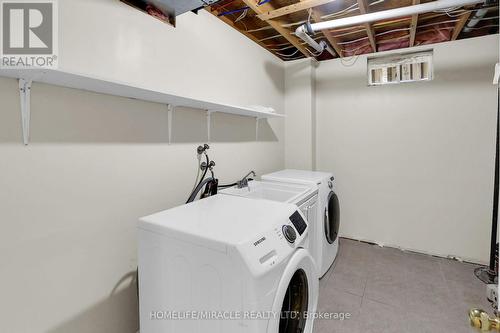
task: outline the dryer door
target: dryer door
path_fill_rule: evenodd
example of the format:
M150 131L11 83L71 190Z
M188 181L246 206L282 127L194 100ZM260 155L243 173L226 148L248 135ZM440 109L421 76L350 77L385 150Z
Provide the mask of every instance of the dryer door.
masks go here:
M329 244L333 244L337 238L338 234L339 227L340 221L340 209L338 196L332 190L328 196L324 213L324 233L327 240Z
M313 321L313 316L309 316L316 311L317 307L319 282L318 284L318 278L313 260L308 251L304 249L298 249L291 258L284 272L279 284L273 304L273 316L269 322L267 333L312 333Z

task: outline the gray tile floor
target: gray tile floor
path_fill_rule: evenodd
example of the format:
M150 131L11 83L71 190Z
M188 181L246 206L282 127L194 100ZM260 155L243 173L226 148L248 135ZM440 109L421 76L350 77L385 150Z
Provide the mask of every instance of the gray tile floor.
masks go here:
M396 249L380 247L341 238L340 243L339 255L334 265L320 282L320 291L318 311L329 312L349 312L352 318L344 320L316 320L314 333L405 333L434 333L445 332L464 333L475 332L468 324L467 316L469 308L480 307L492 314L492 309L485 297L485 285L475 277L473 272L475 265L413 253L403 252Z

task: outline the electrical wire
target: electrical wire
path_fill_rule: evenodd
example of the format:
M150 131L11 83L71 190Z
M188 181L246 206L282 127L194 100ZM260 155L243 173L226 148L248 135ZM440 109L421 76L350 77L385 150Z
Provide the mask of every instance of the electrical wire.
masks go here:
M290 27L300 25L305 23L309 21L307 20L300 20L302 21L291 22L293 23L282 24L281 26L287 28L285 27ZM323 19L328 17L331 16L339 14L343 14L344 11L349 9L353 7L357 7L359 5L355 4L341 11L334 13L325 15L321 17ZM247 30L247 32L255 32L274 29L270 26L267 26L258 28L255 29ZM385 1L386 0L380 0L370 4L370 5L378 3ZM357 8L353 8L355 9L351 11L353 11L357 10Z
M354 4L344 9L337 12L332 13L321 16L321 19L326 19L338 16L340 16L346 13L346 12L353 11L357 10L359 6L357 3Z
M224 12L217 15L218 17L225 16L237 13L250 9L249 5L244 7L240 8ZM257 6L261 6L269 2L271 0L262 0L257 3Z
M359 5L356 3L344 9L337 12L328 14L321 16L321 19L325 19L342 16L343 15L347 13L353 12L358 10L359 9ZM368 4L368 6L372 6L383 2L386 0L379 0Z
M299 52L298 48L294 53L287 55L289 54L283 54L276 52L274 53L276 54L283 57L292 57L298 53Z
M342 42L339 42L336 44L341 45L345 45L355 43L360 41L365 40L369 38L368 36L360 38L354 40Z
M226 7L235 1L236 0L231 0L226 3L225 4L216 6L215 10L216 9L218 11L219 11L224 8Z
M407 21L411 18L403 18L401 19L393 20L386 22L375 23L373 27L379 27L390 24L400 22ZM337 38L342 37L353 34L365 32L366 30L363 28L358 30L350 31L346 31L348 32L332 35L332 37ZM425 25L419 25L419 27L434 25L440 24L457 22L459 20L447 20L449 21L439 22L433 23ZM343 31L355 28L356 27L348 27L350 28L340 29L336 29L330 31L334 33L336 32ZM470 10L473 12L480 10L478 9L476 10ZM439 14L444 14L444 12L439 12ZM462 15L456 15L458 16L456 17L460 16ZM492 8L494 7L490 7L488 8ZM465 12L469 12L471 11L467 11ZM376 3L371 3L374 4Z
M249 8L247 7L242 7L244 8L240 8L228 11L221 13L220 13L216 16L220 17L229 15L239 13Z
M292 58L288 58L287 60L289 61L294 60L303 59L306 57L304 56L301 54L302 55Z
M356 62L359 56L356 52L370 45L368 44L364 44L352 50L341 49L342 53L350 52L355 53L347 60L345 56L340 58L342 64L347 67L353 66ZM378 41L379 44L384 44L398 40L405 39L409 38L410 35L401 36L389 39ZM444 27L446 28L441 28L421 31L416 34L420 34L439 30L450 30L454 27ZM408 29L394 29L394 30L381 33L377 34L378 37L383 34L387 34L393 32L405 30L410 30ZM352 42L344 42L342 44L340 43L338 44L344 45ZM350 63L349 62L352 58L354 61ZM367 39L367 37L362 39ZM430 24L435 25L437 24Z
M371 45L369 43L366 43L361 46L357 48L352 50L349 50L341 49L342 54L343 53L348 52L352 52L355 54L349 57L350 58L342 57L340 58L341 62L342 65L346 67L351 67L356 63L358 59L360 54L356 54L357 51L367 47ZM352 62L350 61L353 60Z
M495 17L490 17L476 18L473 20L485 21L483 20L497 19L500 17L498 16L493 16Z
M385 0L377 0L379 1L375 1L373 2L368 4L368 6L372 6L377 4L385 2Z
M267 40L276 38L280 37L284 37L280 34L276 34L278 35L275 35L263 38L258 40L259 42Z
M250 32L249 33L268 30L274 29L270 26L264 26L266 27L257 28L249 30L246 30L246 32Z
M295 48L295 46L294 45L290 45L282 48L268 48L268 50L275 51L281 51L291 48Z
M284 43L276 44L272 44L266 45L268 44L263 44L266 48L273 47L291 46L294 46L289 43L290 42L286 42Z
M486 26L479 27L467 28L473 30L478 30L486 28L499 27L499 25L484 25Z
M319 52L315 53L310 50L308 49L310 48L305 48L311 56L316 57L322 54L324 52Z
M246 17L249 9L245 9L242 13L234 22L235 23L239 22L240 21Z
M456 19L458 20L449 20L440 22L430 23L431 24L418 25L419 29L420 28L431 26L450 23L455 23L460 20Z
M341 57L340 60L341 60L341 64L345 67L350 67L354 66L357 61L360 55L356 54L347 59L345 57ZM354 60L351 62L349 61ZM344 51L343 49L342 51Z
M446 13L455 11L463 7L461 6L454 6L456 7L452 7L441 9L437 9L433 11L435 12Z
M341 34L336 35L332 35L333 38L338 38L346 36L352 34L361 33L359 32L364 32L367 30L363 29L358 29L360 30L357 30Z
M470 10L460 9L463 7L455 7L434 11L435 13L448 15L450 17L458 17L466 13L477 11L481 9ZM341 16L359 9L357 2L337 12L321 16L321 19L336 17ZM295 47L286 42L284 43L269 45L264 45L272 51L282 51ZM308 12L308 18L309 19L280 25L283 27L290 27L310 22L312 14L311 8ZM348 31L344 33L333 35L332 37L337 38L347 36L353 34L364 32L365 28L352 31ZM408 28L398 28L376 34L376 36L382 36L394 32L411 30ZM381 26L409 20L409 18L401 18L403 19L394 20L387 22L376 23L374 26ZM422 25L418 28L456 22L459 20L449 20L442 22L438 22ZM363 37L358 39L337 43L340 45L345 45L355 43L369 38L367 37ZM274 29L270 26L263 27L249 30L245 30L248 32L256 32ZM279 34L267 37L257 40L260 42L282 37L282 35ZM298 50L290 55L275 53L283 57L291 57L297 54ZM368 5L371 6L384 2L386 0L377 0ZM337 29L331 31L336 32L356 28L354 27L350 27L345 29ZM494 17L481 18L480 20L498 19L498 16ZM259 2L259 6L270 1L271 0L266 0ZM236 20L241 21L246 15L242 15ZM311 54L317 56L317 54L309 50L307 51ZM481 27L479 28L475 28L474 30L485 28ZM300 43L305 45L308 43L302 42ZM486 7L489 8L493 8L496 6ZM493 25L489 25L488 27L493 27ZM397 37L400 39L403 37Z
M460 9L463 7L455 7L455 9L450 10L446 9L442 10L436 10L433 12L438 13L445 14L450 17L459 17L465 14L470 13L476 12L485 9L489 10L492 9L499 7L497 6L487 6L476 9L469 10L465 9Z
M400 29L395 29L379 33L375 34L375 36L382 36L390 33L402 31L408 31L411 29L409 28L398 28Z
M267 26L263 27L253 29L247 30L245 31L247 32L256 32L269 30L273 30L274 28L271 26ZM301 21L290 23L280 25L285 28L289 28L290 27L299 25L303 24L307 22L308 21L304 20Z
M378 44L384 44L391 43L395 41L407 39L410 37L410 34L406 34L401 36L395 37L388 39L377 41ZM433 29L432 31L434 31Z
M377 37L380 36L395 32L402 31L407 31L411 29L409 28L397 28L399 29L394 29L376 34ZM430 23L432 24L420 25L419 24L419 28L420 28L437 25L448 23L453 23L459 21L457 20L447 20L449 21ZM359 38L354 40L342 42L338 42L339 45L345 45L355 43L364 40L368 39L367 35L366 37ZM381 42L383 41L378 41Z

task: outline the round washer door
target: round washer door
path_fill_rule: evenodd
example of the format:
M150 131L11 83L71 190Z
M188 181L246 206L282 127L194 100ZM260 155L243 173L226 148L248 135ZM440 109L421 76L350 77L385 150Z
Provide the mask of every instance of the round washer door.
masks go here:
M267 333L293 333L312 332L313 318L307 314L314 313L317 308L319 284L314 262L308 251L304 249L299 249L293 255L288 264L281 278L273 304L273 315L269 322Z
M332 190L328 196L327 203L325 208L324 217L324 231L326 239L329 244L333 244L337 238L338 234L339 227L340 221L340 209L338 196Z

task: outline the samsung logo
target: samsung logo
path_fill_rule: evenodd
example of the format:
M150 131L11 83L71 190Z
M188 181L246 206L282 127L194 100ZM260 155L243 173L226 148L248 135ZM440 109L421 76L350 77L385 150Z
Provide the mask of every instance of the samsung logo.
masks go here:
M263 236L262 238L255 242L254 241L254 246L257 246L266 240L265 236L264 238Z

